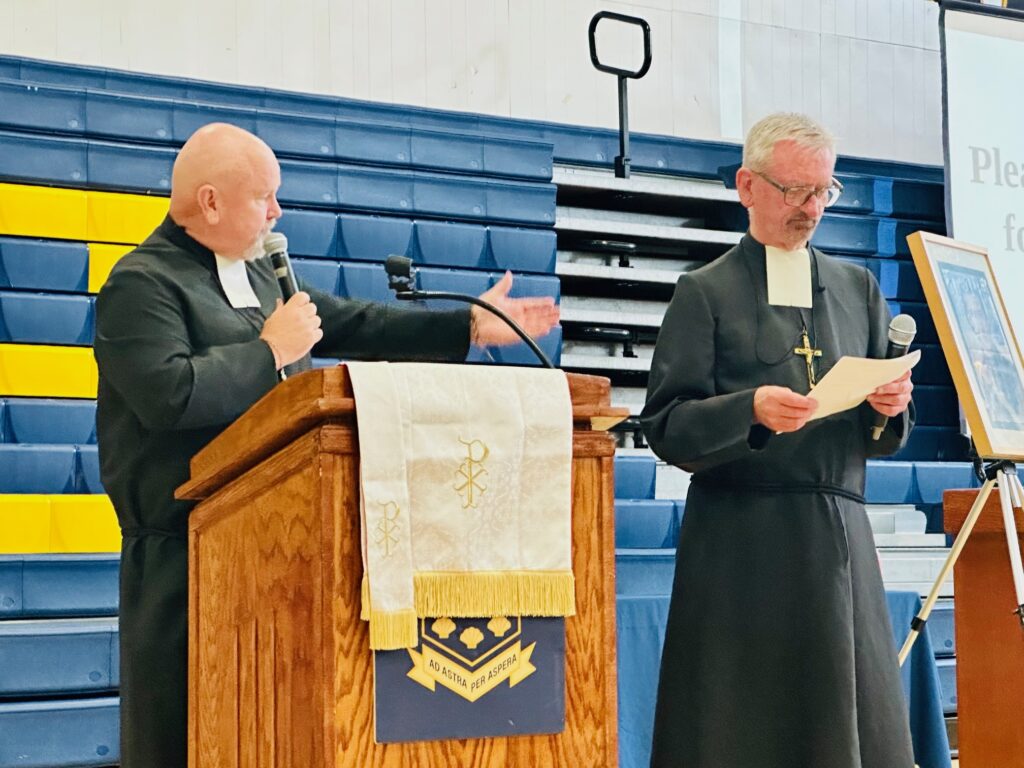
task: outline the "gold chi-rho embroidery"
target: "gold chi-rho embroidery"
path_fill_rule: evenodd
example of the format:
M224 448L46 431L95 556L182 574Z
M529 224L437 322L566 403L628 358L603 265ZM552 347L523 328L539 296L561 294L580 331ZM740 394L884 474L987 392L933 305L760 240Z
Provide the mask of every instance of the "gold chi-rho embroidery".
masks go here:
M463 498L463 508L478 507L479 498L488 489L479 481L488 473L484 463L489 455L489 449L481 440L466 441L459 438L459 442L466 446L466 456L456 472L454 488Z
M378 547L383 549L385 558L392 554L392 547L399 543L398 533L402 527L398 521L400 509L396 503L392 501L380 504L383 509L383 516L376 526L376 535L375 542Z

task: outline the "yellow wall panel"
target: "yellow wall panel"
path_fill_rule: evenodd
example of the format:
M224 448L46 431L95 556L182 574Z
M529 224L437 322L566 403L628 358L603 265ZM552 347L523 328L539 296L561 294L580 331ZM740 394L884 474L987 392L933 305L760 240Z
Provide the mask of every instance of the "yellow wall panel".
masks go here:
M50 497L42 495L0 495L0 554L28 554L49 552L51 528Z
M89 260L88 271L88 290L92 293L98 292L106 280L111 270L120 258L132 250L135 246L125 245L115 245L95 243L88 243Z
M0 234L9 235L79 240L87 240L87 193L83 191L22 185L0 184Z
M88 347L67 347L38 345L0 344L0 396L96 398L98 375L92 349Z
M169 198L101 192L88 192L87 240L114 243L139 244L159 225L167 213L169 205Z
M49 552L60 553L96 553L119 552L121 547L121 537L119 525L112 505L107 495L54 495L50 497L51 513Z

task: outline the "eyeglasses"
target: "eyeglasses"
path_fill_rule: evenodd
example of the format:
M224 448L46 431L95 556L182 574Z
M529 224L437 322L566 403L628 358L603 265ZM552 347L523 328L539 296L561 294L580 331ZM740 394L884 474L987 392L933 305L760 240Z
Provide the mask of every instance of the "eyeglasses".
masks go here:
M763 173L757 171L753 172L777 189L783 194L785 203L793 207L803 207L813 196L822 202L825 208L831 207L837 202L843 190L843 185L834 177L828 187L796 186L784 186Z

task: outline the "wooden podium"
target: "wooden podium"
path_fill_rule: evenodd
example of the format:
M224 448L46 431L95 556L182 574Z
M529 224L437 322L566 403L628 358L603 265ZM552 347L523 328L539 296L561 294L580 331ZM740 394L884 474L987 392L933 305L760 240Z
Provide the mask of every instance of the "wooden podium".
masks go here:
M190 516L189 764L191 768L414 768L467 768L471 766L617 766L617 709L614 563L613 440L604 430L629 414L625 409L611 409L608 379L568 374L573 405L572 528L577 615L566 620L566 727L562 734L382 745L373 742L373 684L367 625L359 619L361 576L358 453L353 392L345 367L305 372L276 387L191 460L191 480L178 489L177 497L201 500Z
M1021 716L1024 711L1024 634L1017 616L1011 612L1016 604L1006 538L997 489L990 496L954 569L955 599L954 607L957 665L958 730L961 768L1024 768L1024 730L1021 726ZM946 532L954 535L959 532L977 496L977 491L957 490L944 493L944 515ZM1024 516L1020 509L1014 509L1018 532L1024 532Z

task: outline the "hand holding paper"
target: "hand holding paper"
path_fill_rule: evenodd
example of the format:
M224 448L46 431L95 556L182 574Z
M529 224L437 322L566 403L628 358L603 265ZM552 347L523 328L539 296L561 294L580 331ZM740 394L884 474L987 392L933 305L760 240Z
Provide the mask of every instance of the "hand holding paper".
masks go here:
M911 370L920 359L920 349L901 357L885 359L872 359L844 356L836 364L807 396L820 404L811 419L819 419L857 406L875 392L878 388L895 381Z

